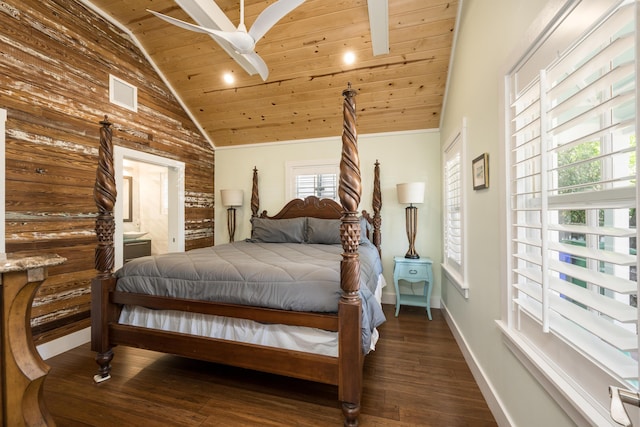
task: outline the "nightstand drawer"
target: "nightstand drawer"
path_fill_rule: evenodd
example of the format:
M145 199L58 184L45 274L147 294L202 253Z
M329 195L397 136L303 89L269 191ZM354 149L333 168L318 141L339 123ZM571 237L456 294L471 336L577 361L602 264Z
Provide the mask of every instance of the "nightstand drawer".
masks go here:
M431 265L423 264L398 264L394 267L396 268L395 276L400 277L405 280L411 280L414 278L417 280L424 280L429 276L428 272Z

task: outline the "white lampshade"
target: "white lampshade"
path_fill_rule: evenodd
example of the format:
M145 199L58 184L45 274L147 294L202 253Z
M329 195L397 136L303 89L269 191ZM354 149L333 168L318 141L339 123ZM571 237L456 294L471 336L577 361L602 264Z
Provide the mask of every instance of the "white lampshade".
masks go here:
M425 182L414 182L412 183L407 183L397 184L397 192L398 202L401 204L419 204L424 202Z
M221 192L221 197L222 205L226 207L237 207L242 206L243 202L243 190L229 189L222 189Z

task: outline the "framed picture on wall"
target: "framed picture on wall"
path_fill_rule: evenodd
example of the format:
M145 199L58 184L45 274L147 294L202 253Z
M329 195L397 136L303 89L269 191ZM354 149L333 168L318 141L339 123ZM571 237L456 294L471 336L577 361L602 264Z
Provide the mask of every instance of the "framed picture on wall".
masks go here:
M472 166L473 188L475 190L489 188L489 158L488 153L484 153L472 161Z

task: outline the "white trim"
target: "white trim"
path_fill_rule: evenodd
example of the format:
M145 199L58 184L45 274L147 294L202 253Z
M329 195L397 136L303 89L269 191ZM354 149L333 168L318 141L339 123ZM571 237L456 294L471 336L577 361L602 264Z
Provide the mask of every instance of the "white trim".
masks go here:
M5 167L6 162L5 147L6 128L7 110L0 108L0 260L6 259L5 234L5 223L6 219L5 212L6 208L5 185L6 178Z
M216 149L214 142L202 127L187 107L169 81L161 70L152 59L134 34L127 28L109 14L104 11L100 8L96 6L88 0L78 0L83 4L95 12L104 19L123 31L134 43L152 66L160 78L170 91L195 125L201 133L201 134L209 143L213 149Z
M461 331L444 302L442 302L442 312L449 327L477 384L488 406L498 425L502 427L515 426L515 422L510 418L505 405L500 399L493 385L479 363L478 360L463 336Z
M461 294L465 299L469 299L469 286L460 276L457 272L451 269L443 263L441 265L442 270L448 279Z
M218 147L216 150L224 150L245 149L255 147L267 147L271 146L295 144L310 143L333 142L339 142L341 137L339 136L333 136L331 137L325 137L301 139L295 140L279 141L239 145ZM383 137L390 137L408 135L413 135L428 132L428 133L439 132L439 129L419 129L417 130L412 130L362 134L358 134L358 138Z
M552 365L539 355L536 348L528 344L526 338L522 337L515 331L508 327L504 321L497 320L496 323L503 335L505 344L522 364L543 387L551 397L577 425L599 427L616 425L611 419L595 409L592 403L584 399L582 395L566 380L554 370Z
M87 328L80 330L43 344L37 346L37 350L42 359L45 360L84 344L90 342L91 338L91 328L87 326Z
M116 188L117 194L123 194L123 180L118 178L123 176L123 162L125 158L130 160L162 166L168 168L169 206L168 245L168 252L182 252L185 248L185 163L180 161L166 158L148 153L138 151L119 146L114 146L114 171L116 179ZM116 198L114 210L115 233L114 237L115 253L115 269L123 265L123 205L122 198ZM172 189L177 192L172 195Z

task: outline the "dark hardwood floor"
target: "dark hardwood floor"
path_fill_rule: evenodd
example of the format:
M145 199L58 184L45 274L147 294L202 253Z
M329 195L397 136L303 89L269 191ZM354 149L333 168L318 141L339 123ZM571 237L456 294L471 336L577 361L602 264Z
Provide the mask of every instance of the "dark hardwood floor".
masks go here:
M44 386L44 400L58 427L119 426L342 426L342 416L338 401L336 387L176 357L144 350L116 347L111 380L95 385L91 379L97 368L88 343L46 361L51 369ZM360 426L461 426L480 427L497 425L470 372L440 311L432 309L433 321L427 319L424 309L403 306L398 318L394 318L394 306L384 305L388 321L380 327L381 338L375 351L366 358Z

